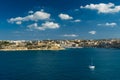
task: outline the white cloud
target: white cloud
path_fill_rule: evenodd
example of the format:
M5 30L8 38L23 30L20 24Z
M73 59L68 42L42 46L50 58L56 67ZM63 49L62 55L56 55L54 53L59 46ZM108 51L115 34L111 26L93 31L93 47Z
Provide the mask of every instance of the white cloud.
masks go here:
M81 22L81 20L77 19L72 22Z
M28 26L29 29L31 30L35 29L40 30L52 29L56 29L60 27L61 26L57 23L51 22L44 22L46 23L42 23L40 27L37 23L36 23L29 25Z
M62 36L66 37L78 37L80 35L72 34L66 34Z
M38 29L38 24L36 23L26 26L31 30L36 29Z
M58 23L50 22L46 22L42 24L42 28L45 29L55 29L60 27Z
M113 27L117 25L116 23L107 23L104 25L108 26Z
M19 23L18 22L28 21L32 21L45 20L50 19L51 14L41 11L36 11L35 13L24 17L20 17L12 18L7 21L10 23L17 23L15 22Z
M51 14L44 12L43 8L41 11L35 11L37 12L30 11L27 13L31 14L24 17L20 17L12 18L7 21L10 23L14 23L19 25L23 23L24 22L30 21L34 21L34 24L30 24L30 26L28 23L27 28L28 26L29 30L36 30L34 29L38 30L42 30L51 29L56 29L60 27L61 26L57 23L51 22L49 21L50 19ZM40 20L45 20L45 22L40 25L39 25L38 21Z
M99 14L100 13L113 13L120 12L120 5L116 6L114 3L110 3L106 4L104 3L101 3L97 4L92 4L84 6L80 6L80 8L84 8L93 10L97 10Z
M62 13L58 15L60 19L65 20L69 20L74 18L72 17L67 14L62 14Z
M21 17L15 17L17 18L12 18L7 21L10 23L14 23L15 22L22 21L24 19Z
M117 23L113 22L109 23L109 22L104 23L106 24L96 24L99 26L104 26L113 27L117 26Z
M15 23L19 25L23 23L21 21L17 21L17 22Z
M96 31L90 31L87 33L94 35L96 34Z

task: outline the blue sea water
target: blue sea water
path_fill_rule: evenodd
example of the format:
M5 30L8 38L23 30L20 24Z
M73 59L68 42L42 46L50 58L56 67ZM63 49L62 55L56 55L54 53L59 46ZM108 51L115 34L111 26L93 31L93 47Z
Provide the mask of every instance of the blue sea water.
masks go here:
M120 80L120 50L118 49L108 49L90 48L82 48L80 49L69 49L61 51L10 51L4 52L6 51L0 51L0 80ZM92 61L96 68L94 69L96 70L90 70L88 66L91 64L91 58L93 59Z

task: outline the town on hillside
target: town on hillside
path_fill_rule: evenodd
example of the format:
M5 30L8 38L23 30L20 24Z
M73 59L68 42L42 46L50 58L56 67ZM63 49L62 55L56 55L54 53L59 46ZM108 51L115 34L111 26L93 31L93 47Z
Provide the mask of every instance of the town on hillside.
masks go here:
M82 47L87 48L120 48L120 40L118 39L103 39L99 40L1 40L0 43L0 50L63 50L67 48L84 48Z

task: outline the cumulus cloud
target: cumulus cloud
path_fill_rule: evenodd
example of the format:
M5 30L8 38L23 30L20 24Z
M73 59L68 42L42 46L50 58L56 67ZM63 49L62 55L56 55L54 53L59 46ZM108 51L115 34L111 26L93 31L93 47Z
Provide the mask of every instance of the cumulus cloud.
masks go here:
M69 20L74 18L72 17L67 14L64 14L62 13L58 15L60 19L65 20Z
M108 26L113 27L117 25L116 23L107 23L104 25Z
M10 23L19 22L20 20L20 22L24 19L21 17L15 17L17 18L12 18L7 21Z
M120 12L120 5L116 6L114 3L110 3L106 4L104 3L101 3L97 4L92 4L84 6L80 6L80 8L84 8L93 10L97 10L99 14L100 13L113 13Z
M40 27L38 24L39 23L35 23L27 26L30 30L37 29L37 30L41 30L52 29L56 29L60 27L61 26L57 23L51 22L44 22L46 23L42 23Z
M26 26L31 30L40 28L39 27L38 24L36 23Z
M72 34L66 34L62 36L66 37L78 37L80 35Z
M51 14L41 11L36 11L36 12L30 15L28 15L24 17L20 17L12 18L7 21L10 23L17 23L20 22L18 23L22 22L21 23L25 21L32 21L45 20L50 19Z
M108 22L104 24L96 24L99 26L104 26L113 27L117 26L117 23L114 22L110 23Z
M23 23L21 21L17 21L16 24L19 25Z
M79 19L77 19L72 22L77 22L75 23L80 22L82 21Z
M94 35L96 34L96 31L90 31L87 33Z

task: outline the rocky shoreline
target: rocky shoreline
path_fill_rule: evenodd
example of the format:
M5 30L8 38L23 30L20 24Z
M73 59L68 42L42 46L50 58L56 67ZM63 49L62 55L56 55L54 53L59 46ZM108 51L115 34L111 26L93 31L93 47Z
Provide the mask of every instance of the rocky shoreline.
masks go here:
M60 48L62 49L0 49L0 51L35 51L39 50L46 51L44 50L56 51L61 50L65 50L65 48Z

